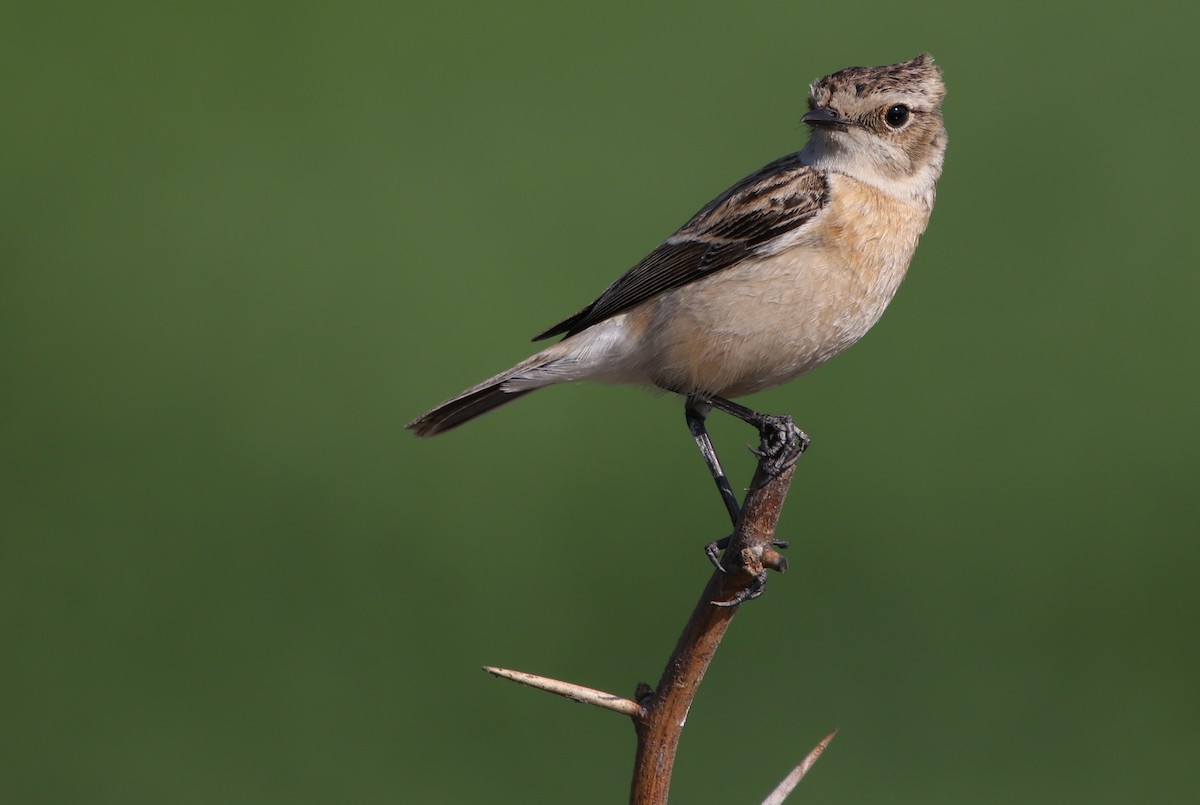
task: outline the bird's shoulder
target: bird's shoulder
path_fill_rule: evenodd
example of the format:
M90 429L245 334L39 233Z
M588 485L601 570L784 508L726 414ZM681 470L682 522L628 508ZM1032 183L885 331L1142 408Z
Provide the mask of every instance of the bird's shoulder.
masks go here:
M824 173L805 163L799 151L774 161L738 182L704 206L670 237L612 284L594 302L535 337L534 341L562 333L572 335L668 290L693 282L754 256L770 251L773 244L813 219L827 205L830 183Z
M777 159L737 183L706 205L667 241L689 238L741 241L752 247L760 245L775 236L802 224L813 217L826 204L829 192L829 182L825 173L806 164L799 152Z

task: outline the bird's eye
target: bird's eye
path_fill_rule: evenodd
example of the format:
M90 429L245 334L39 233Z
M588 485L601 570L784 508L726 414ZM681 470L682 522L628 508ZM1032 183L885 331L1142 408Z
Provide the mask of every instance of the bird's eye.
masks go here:
M900 128L908 121L911 113L909 108L901 103L890 107L886 112L884 118L886 123L893 128Z

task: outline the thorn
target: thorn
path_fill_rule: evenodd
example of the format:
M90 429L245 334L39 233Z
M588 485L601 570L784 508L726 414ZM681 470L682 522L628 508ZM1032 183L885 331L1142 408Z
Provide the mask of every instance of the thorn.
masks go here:
M780 805L794 789L820 757L838 732L838 727L831 731L789 774L765 800L763 800L762 805Z
M644 717L644 708L636 702L601 691L563 681L528 673L484 665L483 670L495 676L552 693L574 701L613 711L635 718Z

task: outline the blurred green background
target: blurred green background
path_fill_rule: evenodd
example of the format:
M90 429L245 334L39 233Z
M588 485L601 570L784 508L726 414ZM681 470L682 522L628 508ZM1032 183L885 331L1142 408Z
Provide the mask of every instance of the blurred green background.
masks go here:
M0 17L4 123L0 143L0 801L7 803L623 802L635 743L627 722L485 677L484 662L540 672L629 695L639 679L654 682L709 571L699 546L724 532L724 513L672 399L632 389L585 385L550 389L442 439L417 442L401 426L430 405L528 354L528 337L581 306L726 185L802 143L806 83L845 65L890 63L929 49L945 70L950 147L936 213L903 290L877 330L842 358L795 384L747 400L763 410L793 413L813 438L783 515L793 570L738 616L692 711L677 767L673 802L756 803L830 728L842 732L796 796L802 802L1195 802L1200 795L1200 549L1198 545L1197 190L1196 8L1186 3L869 3L343 4L7 4ZM751 471L746 428L713 417L714 435L737 481Z

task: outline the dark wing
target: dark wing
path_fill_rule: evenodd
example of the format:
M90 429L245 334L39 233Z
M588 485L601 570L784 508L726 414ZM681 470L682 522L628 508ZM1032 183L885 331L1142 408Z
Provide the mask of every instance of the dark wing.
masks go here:
M535 337L535 341L563 333L572 335L670 289L684 285L736 264L749 257L769 252L771 241L811 220L825 205L829 188L823 176L801 162L797 153L775 161L743 180L708 204L672 236L606 289L595 302Z

